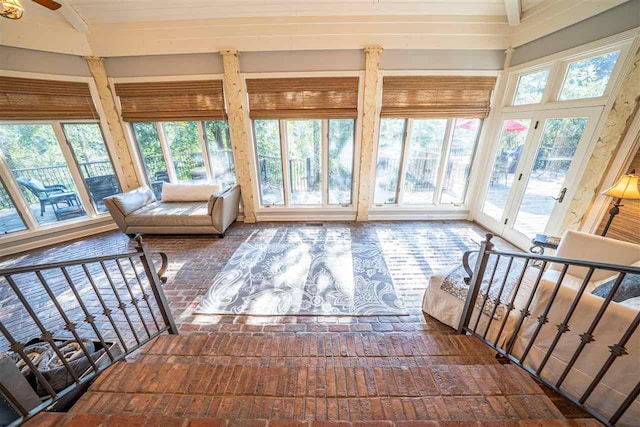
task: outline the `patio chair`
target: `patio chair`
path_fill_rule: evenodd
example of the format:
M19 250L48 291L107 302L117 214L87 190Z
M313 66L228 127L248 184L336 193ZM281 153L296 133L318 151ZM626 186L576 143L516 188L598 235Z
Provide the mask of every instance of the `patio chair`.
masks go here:
M115 177L113 174L107 175L91 177L85 179L89 191L93 199L96 203L102 201L106 197L119 193L119 187Z
M34 195L39 200L41 209L41 216L44 216L46 204L56 207L58 203L63 202L70 206L75 205L80 205L77 197L77 193L73 191L68 191L66 187L61 184L45 185L40 181L35 179L21 178L17 178L16 181Z

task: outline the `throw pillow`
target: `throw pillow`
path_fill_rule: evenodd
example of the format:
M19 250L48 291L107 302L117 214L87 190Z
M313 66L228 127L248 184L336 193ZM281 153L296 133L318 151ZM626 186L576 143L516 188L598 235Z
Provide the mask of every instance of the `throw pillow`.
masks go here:
M640 296L640 275L632 274L628 274L624 279L617 290L612 300L615 302L620 302ZM613 279L595 288L591 293L595 295L605 299L613 287L616 279Z
M222 188L216 184L176 184L165 182L163 182L162 197L162 202L185 202L208 201L212 195L217 194Z

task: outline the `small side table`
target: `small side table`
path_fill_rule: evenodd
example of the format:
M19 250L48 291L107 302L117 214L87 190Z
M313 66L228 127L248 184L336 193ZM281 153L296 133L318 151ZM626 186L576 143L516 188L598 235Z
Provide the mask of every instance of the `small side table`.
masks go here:
M556 250L560 242L560 237L549 236L542 234L536 234L532 241L531 240L532 245L529 249L531 253L538 255L543 255L546 248L552 249Z

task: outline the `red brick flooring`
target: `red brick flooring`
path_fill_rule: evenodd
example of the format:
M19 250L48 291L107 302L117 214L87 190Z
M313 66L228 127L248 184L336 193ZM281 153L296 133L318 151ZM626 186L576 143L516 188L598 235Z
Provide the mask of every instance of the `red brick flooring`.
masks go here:
M151 249L166 252L170 261L165 292L182 336L161 336L126 363L118 363L103 374L67 415L51 414L32 420L31 425L227 425L265 426L268 420L287 420L289 424L269 421L269 425L303 425L308 421L345 421L344 427L363 420L385 420L407 427L416 419L471 424L499 421L502 425L577 425L562 421L563 415L532 379L515 367L498 364L490 350L473 337L452 335L454 331L420 312L421 295L431 272L458 261L464 251L482 240L484 231L474 224L462 221L442 222L420 222L349 224L234 224L224 239L208 237L144 237ZM249 238L285 242L291 239L313 239L320 229L359 243L375 243L381 247L395 285L408 310L409 316L335 317L296 317L198 316L191 314L215 277L241 242ZM56 261L132 250L132 243L123 234L112 232L1 260L0 267ZM0 297L0 304L12 304L12 296L4 290ZM67 308L77 322L83 323L72 302ZM13 315L11 325L18 328L26 318ZM195 418L207 418L209 424L201 424ZM61 336L66 332L61 328L55 331ZM41 298L36 291L29 298ZM39 301L43 311L47 302ZM498 246L508 246L498 239ZM314 423L314 427L330 425Z

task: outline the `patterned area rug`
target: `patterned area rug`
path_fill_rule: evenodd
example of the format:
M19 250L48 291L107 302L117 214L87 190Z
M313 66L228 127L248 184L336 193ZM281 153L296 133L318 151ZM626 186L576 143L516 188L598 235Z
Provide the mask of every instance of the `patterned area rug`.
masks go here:
M193 314L278 315L354 316L405 315L402 302L397 295L386 264L378 246L374 244L359 244L348 241L323 241L319 242L302 241L285 243L242 243L221 272L216 276L212 285Z

